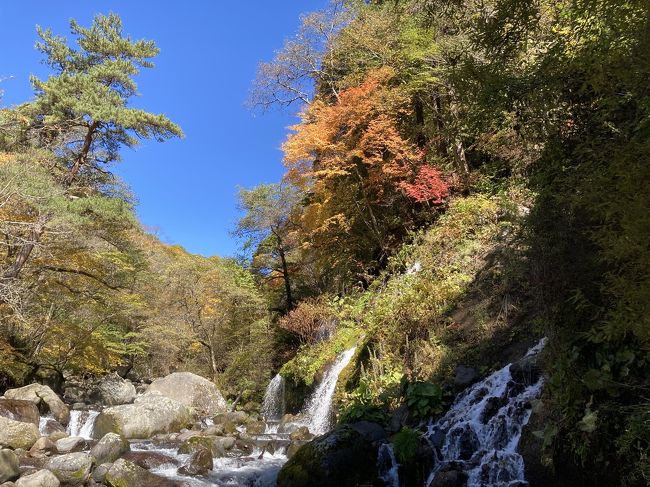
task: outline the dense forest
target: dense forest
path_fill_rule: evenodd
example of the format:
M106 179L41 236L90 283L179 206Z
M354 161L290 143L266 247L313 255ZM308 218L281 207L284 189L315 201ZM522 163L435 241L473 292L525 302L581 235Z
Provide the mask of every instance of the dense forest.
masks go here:
M300 30L267 62L261 63L248 100L253 111L288 110L299 117L282 146L286 171L282 180L239 191L241 218L232 232L242 245L238 258L195 256L146 232L135 217L135 198L112 170L122 151L147 138L161 142L184 133L167 117L129 107L139 70L153 68L156 43L127 36L117 15L97 16L89 28L72 21L71 41L41 29L37 46L52 71L47 80L33 78L34 98L21 105L0 110L0 378L5 388L41 381L61 385L68 377L98 375L116 369L124 377L151 378L186 369L213 379L229 402L250 412L259 408L266 385L277 371L287 380L288 402L302 400L337 354L356 344L353 366L345 370L336 393L340 423L369 420L388 425L399 406L406 404L414 421L440 415L451 403L455 369L466 365L485 375L519 356L541 337L549 337L540 365L547 382L531 420L533 456L548 485L647 485L650 481L650 86L650 6L642 0L339 0L324 11L303 15ZM406 426L395 433L399 463L417 462L409 443L416 430Z

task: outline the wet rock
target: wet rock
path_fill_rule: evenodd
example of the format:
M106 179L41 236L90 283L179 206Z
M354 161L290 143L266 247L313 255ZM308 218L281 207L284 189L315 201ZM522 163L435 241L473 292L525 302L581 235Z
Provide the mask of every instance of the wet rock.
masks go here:
M40 437L29 450L30 454L48 454L52 452L56 451L56 446L54 442L50 438L46 437Z
M371 442L384 441L387 437L386 431L380 424L368 421L360 421L353 423L349 424L350 427L359 433L367 440Z
M313 439L314 435L310 433L308 428L305 426L301 426L294 431L290 433L289 438L293 441L307 441Z
M458 390L463 389L470 385L477 379L478 375L476 369L462 365L456 367L454 379L454 385Z
M92 398L97 400L102 404L110 406L126 404L133 402L136 396L136 390L134 385L129 381L124 379L115 373L113 373L100 378L93 391Z
M66 428L57 421L53 419L47 419L44 424L42 434L49 436L56 432L59 433L63 433L67 435Z
M28 475L22 476L16 483L16 487L60 487L60 482L54 474L48 470L42 469Z
M217 440L221 445L224 450L228 450L232 449L235 445L236 440L232 437L219 437Z
M37 426L32 423L17 421L2 417L0 417L0 447L9 447L14 449L19 448L30 449L40 436Z
M120 405L104 409L98 416L96 420L93 435L97 438L103 437L106 433L112 432L121 434L128 439L141 439L150 438L159 433L168 433L174 431L178 431L192 423L192 413L185 405L164 396L154 394L142 396L136 399L134 404Z
M83 450L86 444L85 438L80 437L66 437L68 438L63 438L56 441L55 444L57 452L62 454L67 453L77 452Z
M499 409L507 403L507 399L493 396L488 398L485 402L485 406L481 414L480 420L483 424L487 424L490 420L492 418L498 413Z
M232 411L230 412L226 412L215 415L213 419L215 425L230 423L237 425L242 425L246 424L249 420L249 415L242 411Z
M224 434L224 428L222 424L215 424L217 425L212 425L206 428L203 432L204 435L213 436L219 436Z
M210 451L214 457L222 457L225 453L221 442L216 437L210 436L195 436L184 442L179 448L178 453L181 454L192 454L200 450L206 449Z
M97 464L112 463L129 450L130 448L129 442L121 435L114 433L107 433L93 446L90 452L91 456L94 457Z
M185 431L182 431L178 436L177 440L183 442L195 436L197 436L201 435L201 431L196 431L189 430Z
M54 474L62 484L72 486L84 485L89 476L92 464L92 457L86 453L76 452L54 457L47 461L46 468Z
M326 487L330 486L349 487L361 485L372 485L378 481L376 465L377 449L358 432L348 426L341 426L326 434L317 438L298 449L280 471L278 478L278 487Z
M262 421L253 421L255 422L251 422L246 425L246 432L251 435L258 435L263 434L266 428L266 424Z
M179 464L178 460L174 458L158 452L136 451L130 451L122 455L123 459L135 464L147 470L158 468L165 466L178 466Z
M0 452L0 483L16 479L20 475L19 462L17 455L12 451L8 449L2 449Z
M178 469L178 473L182 475L188 475L192 476L203 475L207 475L213 468L213 457L209 449L200 449L192 454L187 463Z
M68 407L50 387L39 384L32 384L20 388L7 390L4 396L8 399L14 399L30 401L43 410L51 412L55 419L64 425L68 424L70 415Z
M40 414L37 406L31 401L12 399L0 399L0 417L3 417L17 421L33 423L37 426L39 426Z
M536 355L531 357L525 357L518 361L511 364L510 367L510 373L514 381L527 386L534 384L539 381L541 374L541 370L537 364Z
M392 414L388 426L388 430L394 433L400 431L403 427L407 425L409 420L409 410L407 405L403 404L396 409Z
M193 408L203 416L211 416L225 411L227 407L225 400L218 389L211 381L192 373L186 372L175 372L163 378L157 379L151 383L145 395L161 395L174 400L186 406Z
M468 475L457 467L452 467L446 470L442 470L437 473L428 487L464 487L467 485Z
M455 443L459 460L469 460L479 447L480 443L477 435L471 427L467 426L462 426L451 430L448 434L450 443Z
M119 459L112 465L106 474L105 479L105 483L111 487L175 487L180 486L183 484L153 474L139 466L123 459Z

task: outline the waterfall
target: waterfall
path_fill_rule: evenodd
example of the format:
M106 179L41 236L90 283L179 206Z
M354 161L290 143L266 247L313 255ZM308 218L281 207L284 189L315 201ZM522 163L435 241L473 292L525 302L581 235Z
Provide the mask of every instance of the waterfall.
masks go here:
M523 427L527 424L532 411L531 401L539 396L544 382L540 374L530 372L531 363L544 346L544 338L519 362L519 373L513 378L513 364L509 364L466 390L458 396L447 413L437 421L429 426L426 437L435 451L435 465L425 485L429 486L438 472L448 468L462 471L467 477L467 487L480 487L484 486L505 487L514 482L524 480L524 465L522 457L516 452ZM528 367L522 375L521 363Z
M72 410L70 413L70 420L67 429L67 433L71 436L78 436L87 439L91 439L94 427L95 419L99 415L99 411L89 410L90 411L76 410Z
M43 415L45 416L40 416L39 423L39 431L41 435L42 436L46 436L46 428L48 421L53 420L55 419L52 415Z
M387 487L400 487L398 470L399 468L393 449L392 444L388 443L384 443L378 448L377 462L377 466L379 474L379 478L384 481Z
M332 401L339 375L349 363L356 351L356 347L341 353L329 369L307 402L301 414L305 416L310 431L314 434L322 434L328 431L331 425L331 411Z
M262 411L262 415L267 422L270 420L280 420L284 414L285 408L285 400L284 396L285 390L285 380L278 372L270 382L266 389L263 401Z

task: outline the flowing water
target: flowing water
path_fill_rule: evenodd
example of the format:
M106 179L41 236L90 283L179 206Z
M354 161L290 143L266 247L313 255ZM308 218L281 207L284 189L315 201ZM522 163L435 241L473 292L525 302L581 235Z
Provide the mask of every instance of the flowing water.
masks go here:
M377 462L377 466L379 474L379 478L385 482L386 487L400 487L398 470L399 468L393 449L392 444L388 443L384 443L378 448Z
M331 428L332 421L331 412L332 401L339 375L349 363L354 355L357 347L354 347L340 354L335 361L325 374L322 380L310 397L305 406L301 414L305 419L306 424L312 433L318 435L325 433Z
M524 465L522 457L516 452L523 427L527 424L531 414L531 402L539 397L544 382L540 374L531 374L529 380L516 380L511 373L511 364L508 365L472 386L458 396L447 413L437 421L429 426L426 436L436 452L435 466L425 485L429 485L439 471L449 468L462 470L468 476L467 487L506 487L524 480ZM542 350L545 343L544 338L527 353L523 360L531 359Z
M91 410L86 411L84 410L70 410L70 419L67 428L67 434L70 436L78 436L87 439L91 439L94 427L95 420L99 414L99 411Z
M285 379L278 373L270 382L265 392L261 413L267 424L267 433L273 433L277 432L277 424L281 419L285 412Z

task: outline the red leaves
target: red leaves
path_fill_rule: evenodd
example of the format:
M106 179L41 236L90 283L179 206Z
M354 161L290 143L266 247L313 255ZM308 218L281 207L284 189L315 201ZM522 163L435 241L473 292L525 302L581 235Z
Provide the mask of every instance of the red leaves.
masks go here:
M433 204L439 204L443 202L445 197L449 195L449 186L442 176L441 171L434 167L430 166L421 166L413 183L401 182L400 187L405 191L406 195L419 203L427 202Z

